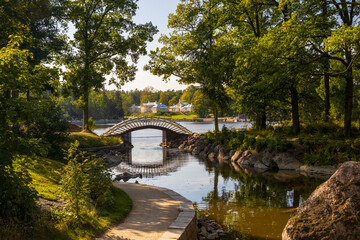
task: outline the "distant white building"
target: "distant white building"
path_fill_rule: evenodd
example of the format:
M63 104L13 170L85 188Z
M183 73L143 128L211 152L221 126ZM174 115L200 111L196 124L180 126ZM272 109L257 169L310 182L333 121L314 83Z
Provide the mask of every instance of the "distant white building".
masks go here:
M130 113L140 113L141 111L141 107L134 104L133 105L133 106L129 108Z
M170 107L169 110L171 112L193 112L194 105L186 103L187 102L181 102L181 99L179 99L179 103Z
M182 108L184 112L193 112L194 106L195 105L189 104L187 105Z
M167 105L160 103L156 102L149 102L141 105L141 108L140 112L143 113L150 113L165 112L169 112L169 107Z

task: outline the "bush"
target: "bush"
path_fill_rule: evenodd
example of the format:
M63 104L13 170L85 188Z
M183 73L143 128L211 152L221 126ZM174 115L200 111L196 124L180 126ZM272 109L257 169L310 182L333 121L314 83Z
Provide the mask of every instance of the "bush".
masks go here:
M37 199L37 192L30 186L31 180L30 176L26 168L26 159L17 155L11 166L0 165L0 221L7 222L21 223L32 222L34 215L34 211L36 208L36 204L35 199Z
M45 146L40 149L44 151L44 147L47 148L48 150L44 155L50 157L58 159L63 159L63 149L67 147L68 135L65 131L69 126L68 122L66 120L60 107L53 101L48 99L43 101L42 99L37 101L37 103L34 107L33 113L33 117L25 122L26 129L26 133L29 138L38 139L41 141L39 143Z
M340 127L337 125L333 123L321 122L315 122L317 123L313 123L307 124L303 127L302 132L308 134L322 134L320 135L329 134L333 134L339 131L341 132L342 131Z
M83 170L85 171L88 180L91 184L89 185L90 195L91 200L94 202L96 208L98 206L103 206L110 205L112 202L111 192L110 189L112 185L111 173L110 170L105 168L105 161L100 158L95 158L91 160L85 160L83 163Z
M291 148L291 143L288 142L285 138L275 134L272 134L274 135L268 137L266 140L266 144L269 152L273 152L275 151L279 152L283 152L287 150L290 146Z
M64 176L61 182L62 186L63 193L63 197L67 202L66 206L64 210L68 215L71 222L79 223L83 214L87 212L90 204L90 200L89 195L90 195L89 184L89 180L84 172L82 168L84 164L78 162L78 158L84 158L84 156L80 154L76 154L78 143L77 141L75 144L72 144L68 152L68 156L67 157L68 163L64 170L65 172Z
M341 163L347 161L358 161L360 153L360 138L353 140L331 140L326 136L322 136L318 134L316 136L312 137L301 136L299 139L299 143L303 145L305 150L304 162L309 165L331 165Z
M96 126L96 122L94 121L92 117L91 116L88 120L88 128L91 132L95 130Z
M78 142L76 141L69 149L67 158L68 162L67 166L65 168L65 173L62 182L62 187L64 194L64 199L68 201L65 209L64 210L69 218L69 222L80 223L82 222L82 218L88 214L88 210L92 208L91 201L93 202L95 206L105 205L112 202L110 187L112 186L111 176L109 171L105 169L103 160L97 158L90 160L81 153L77 153Z

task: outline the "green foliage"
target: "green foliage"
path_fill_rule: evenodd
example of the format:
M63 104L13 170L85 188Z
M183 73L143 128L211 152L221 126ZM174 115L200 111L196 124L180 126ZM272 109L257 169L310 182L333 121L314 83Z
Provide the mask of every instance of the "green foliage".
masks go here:
M66 207L63 212L66 213L69 218L68 222L79 224L87 214L88 211L92 212L93 208L91 201L95 206L110 206L113 200L110 189L112 185L110 170L106 170L104 161L96 158L90 159L84 157L83 153L77 153L78 142L74 142L69 149L67 158L68 162L64 169L65 173L61 183L62 183L63 197L67 202Z
M30 186L31 179L26 167L28 163L26 158L20 156L16 156L11 166L5 166L1 164L0 165L0 223L9 221L14 223L19 224L32 221L35 216L37 192Z
M299 142L304 146L305 150L304 162L309 165L334 165L348 161L359 161L360 148L359 148L360 137L353 140L340 140L332 139L327 136L316 135L315 137L309 136L303 136L299 138Z
M79 143L79 147L82 148L87 148L104 146L108 146L117 145L121 143L122 143L122 139L119 137L100 137L93 133L81 132L77 133L71 133L70 138L73 142L78 141Z
M302 133L308 134L312 134L312 135L316 134L320 134L322 135L327 134L325 135L331 134L335 134L341 130L339 126L333 123L328 122L317 122L313 123L305 124L303 128Z
M131 56L132 63L136 63L140 55L146 54L146 45L147 41L152 41L152 37L157 31L155 27L151 23L141 24L136 24L131 20L135 14L137 6L136 1L132 0L126 1L111 1L113 2L89 0L91 1L67 1L68 11L67 19L75 25L74 41L69 41L69 51L61 56L61 60L67 69L64 76L66 84L67 90L71 90L77 99L78 105L84 112L85 119L83 119L85 128L87 126L89 94L92 89L98 90L103 88L106 80L105 75L115 74L116 78L110 78L110 84L114 84L119 87L128 81L134 80L137 68L133 65L128 63L127 57Z
M88 120L88 130L93 131L94 131L96 127L96 123L91 116Z
M64 163L46 158L41 157L37 157L32 160L31 164L28 168L32 181L31 186L38 192L38 196L45 199L52 201L56 201L61 195L61 189L59 185L60 184L61 176L64 167Z
M243 151L248 150L254 150L258 152L262 150L266 149L271 152L283 152L287 150L287 149L291 147L291 143L286 140L288 139L277 134L271 134L263 136L257 135L253 136L253 134L250 130L250 132L234 130L229 130L224 126L221 132L217 133L211 132L206 133L207 141L212 142L216 142L216 143L224 145L226 148L231 149Z
M219 110L225 112L229 107L230 98L227 92L226 86L232 78L232 74L235 68L234 54L236 53L235 34L227 29L224 19L220 17L222 4L218 1L202 1L182 1L177 7L176 13L169 15L168 27L172 29L171 33L167 35L162 35L159 41L165 46L150 53L151 60L145 68L154 74L163 77L163 80L168 81L172 75L178 77L179 82L189 84L199 84L202 92L211 103L211 107L215 113ZM183 100L192 101L187 91L182 97ZM217 120L215 122L215 129L218 130ZM215 118L219 117L215 114Z
M62 180L62 185L63 197L67 202L66 207L64 211L69 215L70 221L76 224L80 223L82 221L82 217L85 213L89 211L90 205L90 184L89 179L83 169L83 163L79 162L78 159L84 160L84 156L80 153L78 154L76 153L78 145L77 141L76 143L71 145L69 149L67 159L68 163L65 167L64 172L65 170L64 177Z
M111 174L111 170L105 167L106 161L100 158L94 158L90 160L84 160L82 168L87 177L89 183L90 197L95 206L95 207L102 206L112 206L114 200L110 190L112 183Z
M26 134L31 138L40 139L41 143L46 146L50 146L46 156L58 159L63 159L63 149L67 147L67 142L69 141L68 134L64 132L68 127L68 123L65 119L63 113L60 108L55 102L50 99L40 99L36 101L36 104L33 109L33 117L25 122L26 130Z
M275 152L273 151L279 152L283 152L292 146L290 142L287 141L286 137L280 136L282 135L273 134L266 138L266 145L269 152Z

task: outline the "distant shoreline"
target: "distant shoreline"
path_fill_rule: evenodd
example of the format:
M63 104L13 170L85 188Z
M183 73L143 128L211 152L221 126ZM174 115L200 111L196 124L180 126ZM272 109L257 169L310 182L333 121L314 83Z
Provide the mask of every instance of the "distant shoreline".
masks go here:
M177 122L214 122L214 118L195 118L191 119L171 119ZM224 117L218 119L219 123L230 122L249 122L249 120L240 119L239 121L231 117L225 118ZM102 119L100 120L95 120L96 124L107 124L118 123L122 121L123 120L115 119L111 120L111 119L106 120ZM75 124L81 125L82 124L82 120L73 120L75 121L70 121L70 123ZM167 118L170 119L172 118Z

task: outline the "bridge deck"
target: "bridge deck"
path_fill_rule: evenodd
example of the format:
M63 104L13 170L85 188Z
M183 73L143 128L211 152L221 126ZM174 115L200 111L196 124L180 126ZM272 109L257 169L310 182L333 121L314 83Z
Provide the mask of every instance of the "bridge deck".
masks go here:
M180 124L172 120L156 117L158 118L148 117L141 117L139 118L127 119L117 124L110 128L102 134L100 135L102 136L106 136L119 135L141 129L148 128L153 128L165 130L170 130L176 133L181 134L191 134L192 132Z

